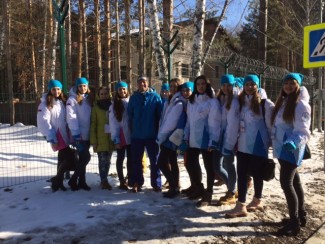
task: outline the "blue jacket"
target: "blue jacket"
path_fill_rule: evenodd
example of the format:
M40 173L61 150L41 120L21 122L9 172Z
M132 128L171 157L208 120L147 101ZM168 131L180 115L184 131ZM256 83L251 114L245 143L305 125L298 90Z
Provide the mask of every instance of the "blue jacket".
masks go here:
M287 161L295 165L300 166L302 162L303 157L306 144L309 139L310 135L309 129L311 121L311 109L309 103L309 95L307 89L304 87L300 87L300 92L297 104L295 110L295 114L293 123L289 124L283 120L283 114L285 106L286 100L282 105L276 116L272 130L272 134L271 135L272 139L273 151L274 157L280 159ZM297 148L292 151L288 151L283 148L283 144L288 141L292 141Z
M136 139L156 139L158 133L159 123L162 107L162 102L160 96L155 92L150 89L143 93L136 91L130 98L128 106L128 112L130 127L131 134L131 138Z

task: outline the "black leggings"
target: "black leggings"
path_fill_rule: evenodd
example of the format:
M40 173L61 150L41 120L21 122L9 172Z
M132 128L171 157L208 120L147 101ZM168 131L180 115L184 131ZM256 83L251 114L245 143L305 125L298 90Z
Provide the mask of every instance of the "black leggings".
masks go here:
M170 187L174 189L178 187L179 181L179 168L177 162L177 155L176 151L175 151L163 146L161 146L157 164L161 171L164 175L169 183Z
M298 213L301 212L305 211L304 200L304 193L297 168L297 166L286 161L280 159L278 160L281 166L280 173L280 183L285 195L286 200L288 205L289 213L289 215L291 219L296 218L298 217Z

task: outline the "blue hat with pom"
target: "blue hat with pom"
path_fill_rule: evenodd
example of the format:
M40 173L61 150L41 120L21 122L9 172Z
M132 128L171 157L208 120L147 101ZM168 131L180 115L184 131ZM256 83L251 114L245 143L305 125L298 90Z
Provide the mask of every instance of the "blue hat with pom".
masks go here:
M89 83L88 80L84 77L79 77L81 78L77 78L75 82L75 86L77 87L82 84L87 85L87 87Z
M186 82L182 85L182 89L185 88L190 89L193 93L194 87L194 83L192 81L188 81Z
M249 81L251 81L256 84L259 89L259 83L260 83L259 81L259 77L257 75L249 74L251 75L247 75L244 79L243 85L244 85Z
M223 84L227 84L234 85L235 83L235 79L233 75L231 74L225 74L227 75L223 75L221 78L221 82L222 86Z
M235 80L236 87L237 86L240 88L244 87L243 86L244 78L242 77L236 77Z
M169 85L168 83L164 83L163 85L162 83L161 90L161 91L165 91L163 90L169 91L170 90Z
M128 88L128 84L126 82L122 81L118 82L117 82L115 86L116 91L117 90L122 87L127 88Z
M48 84L48 90L50 90L55 87L57 87L61 89L62 91L62 87L63 87L61 82L58 80L50 80Z
M304 75L303 75L299 73L288 73L290 74L286 75L283 81L290 79L296 80L301 87L302 82L304 78Z

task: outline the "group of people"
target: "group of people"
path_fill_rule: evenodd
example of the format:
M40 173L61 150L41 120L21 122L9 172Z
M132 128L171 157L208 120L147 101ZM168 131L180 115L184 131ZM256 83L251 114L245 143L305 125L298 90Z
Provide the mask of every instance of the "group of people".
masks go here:
M145 150L150 160L150 177L152 190L162 192L161 171L168 182L168 191L163 192L164 197L173 198L182 193L190 199L198 199L196 206L201 207L211 204L215 179L217 175L226 185L228 191L218 201L216 205L235 204L234 208L225 213L225 217L230 218L247 216L248 212L263 211L262 193L263 189L262 173L264 164L268 158L268 149L272 145L274 158L277 158L281 166L280 175L280 183L287 201L290 219L285 221L285 225L278 231L278 235L298 235L301 226L306 226L306 212L304 204L304 194L297 169L301 164L307 142L310 136L310 116L309 95L307 89L302 85L303 75L296 73L290 73L283 78L281 91L275 103L269 100L264 89L260 88L259 77L251 74L242 79L229 74L221 76L221 87L216 94L207 78L203 75L196 77L194 82L188 81L184 83L176 77L162 86L160 95L150 87L146 77L139 77L137 81L137 90L130 96L127 83L122 81L115 83L115 96L111 99L108 87L99 87L95 98L91 94L87 78L82 77L77 79L69 94L67 101L62 91L62 84L56 80L49 80L48 93L44 95L39 106L37 123L40 131L51 144L54 151L58 151L58 166L57 175L52 178L52 191L67 190L63 184L64 173L68 168L72 153L71 144L77 149L79 159L73 174L68 183L73 191L81 189L90 190L86 182L86 166L90 160L90 144L98 154L100 182L102 189L113 189L107 179L113 149L117 151L116 169L120 183L119 189L141 192L144 181L142 160ZM190 187L181 191L179 171L177 160L179 151L183 152L184 164L189 175ZM254 196L251 202L246 205L246 197L248 189L249 177L253 178ZM207 178L206 185L202 181L202 171L199 159L201 153ZM123 162L127 155L127 176L123 172Z

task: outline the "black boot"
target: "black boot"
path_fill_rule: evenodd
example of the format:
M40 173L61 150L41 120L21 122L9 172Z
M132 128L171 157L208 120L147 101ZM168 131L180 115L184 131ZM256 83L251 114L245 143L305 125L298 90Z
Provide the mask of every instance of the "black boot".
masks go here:
M191 200L199 199L203 197L204 191L204 187L202 183L198 184L200 185L195 186L193 191L192 193L188 195L188 198Z
M297 236L297 235L300 231L300 226L299 219L297 218L292 218L288 223L288 224L283 227L284 228L279 229L277 233L280 236L284 236L282 235L289 236Z
M72 191L76 191L80 189L79 188L77 182L77 175L76 177L74 173L71 178L68 182L68 184L70 187Z
M306 225L307 220L306 216L307 214L305 210L300 210L298 216L299 214L300 225L301 227L305 227Z
M201 200L197 202L196 207L202 207L210 205L212 200L212 193L210 192L205 191Z
M59 188L59 184L58 181L56 177L52 177L51 180L51 184L52 182L51 187L52 191L54 192L58 191L60 187Z
M168 198L174 198L180 194L180 193L179 189L175 188L177 189L173 188L170 188L167 192L163 193L163 197Z
M83 189L84 190L89 191L92 189L86 184L86 180L85 175L83 175L79 177L79 180L78 185L79 189Z

